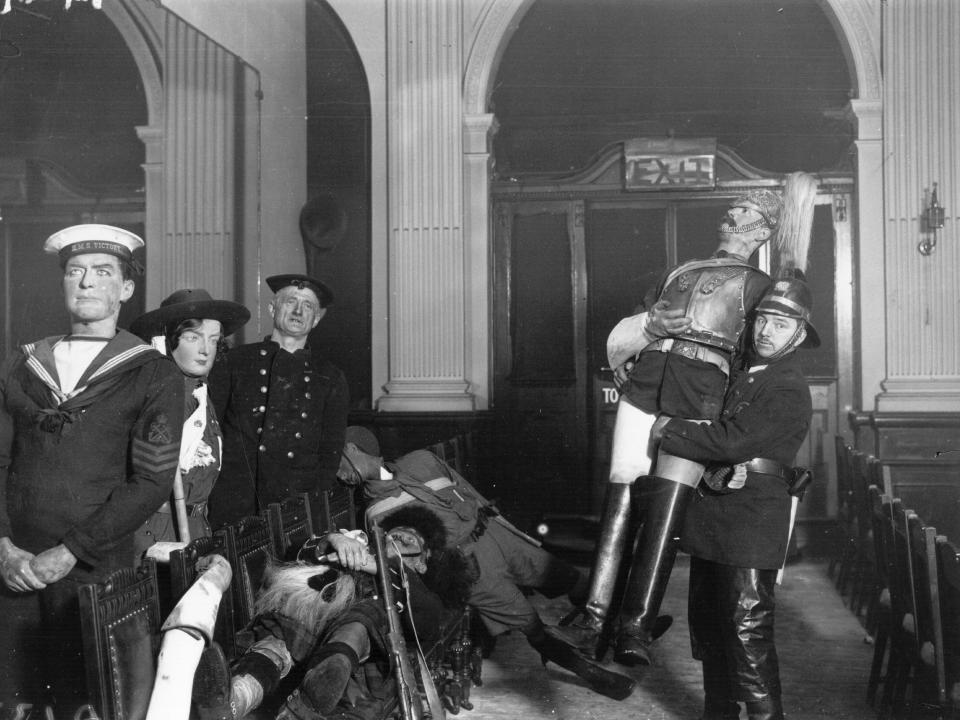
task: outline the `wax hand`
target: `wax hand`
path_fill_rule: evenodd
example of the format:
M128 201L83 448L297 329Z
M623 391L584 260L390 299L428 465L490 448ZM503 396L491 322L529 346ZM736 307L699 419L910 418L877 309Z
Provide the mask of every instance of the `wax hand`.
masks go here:
M619 390L626 381L630 371L634 368L635 363L631 361L626 361L614 370L614 379L615 387Z
M646 325L646 332L655 337L677 336L692 326L692 319L686 316L682 308L670 309L670 301L659 300L649 309Z
M34 557L30 562L30 566L38 579L47 584L60 580L70 572L76 564L78 558L63 544L42 552Z
M36 556L14 545L10 538L0 538L0 576L7 587L14 592L28 592L42 589L46 586L45 582L38 578L31 567L31 562Z
M738 464L734 466L734 470L730 480L727 485L728 489L736 490L741 489L744 487L747 477L747 469L745 464Z
M366 545L358 540L349 537L340 533L332 533L327 537L330 544L337 556L337 560L341 566L351 570L360 570L374 561Z

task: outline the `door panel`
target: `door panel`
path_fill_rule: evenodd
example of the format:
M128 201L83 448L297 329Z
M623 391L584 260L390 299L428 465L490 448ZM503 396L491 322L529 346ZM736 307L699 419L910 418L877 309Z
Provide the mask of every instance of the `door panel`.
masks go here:
M509 490L501 504L521 516L534 505L538 511L558 512L578 503L577 496L583 488L583 429L577 404L583 404L577 381L577 348L584 343L575 340L570 208L568 203L511 207L501 212L497 242L495 335L500 343L495 364L495 405L499 448L507 460Z
M612 426L618 397L606 360L605 339L617 320L645 308L667 268L686 260L711 256L716 246L716 225L733 194L681 198L665 192L663 197L544 200L498 204L495 249L495 366L494 405L498 412L503 450L510 455L517 495L535 501L541 512L599 514L607 474ZM814 469L815 480L799 510L800 519L822 519L836 514L832 443L852 380L838 371L851 365L850 298L848 284L838 285L839 274L852 263L851 231L832 214L832 197L818 196L807 278L815 297L814 321L824 342L820 349L800 351L815 408L809 436L797 455L797 464ZM771 251L765 246L751 262L769 272Z

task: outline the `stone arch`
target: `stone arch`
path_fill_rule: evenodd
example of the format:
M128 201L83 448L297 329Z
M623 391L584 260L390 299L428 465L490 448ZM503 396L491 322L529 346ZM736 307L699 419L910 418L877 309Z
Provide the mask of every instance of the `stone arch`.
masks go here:
M518 23L536 0L524 0L519 3L509 0L489 0L483 11L465 64L464 83L464 113L469 116L486 113L493 80L500 60ZM849 62L854 71L857 98L863 100L878 100L881 94L879 9L869 0L816 0L834 25Z
M158 59L161 53L161 40L149 20L137 8L131 9L124 3L105 3L102 8L105 15L117 28L129 48L142 78L148 114L148 126L159 127L163 116L163 84Z

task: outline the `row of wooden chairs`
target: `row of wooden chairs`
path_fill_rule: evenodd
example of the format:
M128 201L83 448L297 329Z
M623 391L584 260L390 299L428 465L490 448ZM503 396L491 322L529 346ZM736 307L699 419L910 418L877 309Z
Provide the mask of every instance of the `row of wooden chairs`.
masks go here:
M876 619L877 588L880 581L874 542L874 528L870 513L869 487L875 485L888 494L892 493L889 471L877 458L854 449L839 435L836 440L836 454L838 489L838 527L840 536L827 570L833 578L837 589L852 612L863 622L868 633L874 633Z
M159 651L161 622L199 575L198 561L214 553L229 561L233 575L229 591L221 599L213 635L229 660L238 657L252 641L243 632L253 618L255 599L270 558L292 559L292 554L309 537L331 531L356 528L358 515L352 488L339 487L322 495L317 528L307 494L270 505L263 515L245 518L236 524L219 528L212 536L195 539L184 548L173 552L159 582L157 564L149 558L139 568L120 570L102 583L81 588L81 616L90 698L102 720L140 720L146 716ZM473 640L472 613L468 610L448 617L437 643L424 649L428 667L446 709L452 713L470 707L470 687L481 683L480 645ZM464 433L428 448L463 475L471 471L472 437ZM384 709L389 715L397 710L392 703Z
M475 471L474 464L476 456L476 432L469 431L457 434L443 441L429 445L426 449L431 451L465 478L472 479Z
M159 645L161 623L198 576L197 562L210 554L219 554L229 562L233 574L229 590L221 599L213 637L230 659L243 650L243 630L253 617L255 597L270 558L283 558L317 532L355 527L352 490L340 488L324 494L320 519L327 527L315 529L308 494L302 494L268 506L264 513L218 529L212 536L202 537L171 553L169 567L162 572L165 582L158 582L157 564L149 558L140 567L117 571L102 583L82 586L80 592L81 621L87 667L88 693L102 720L129 720L145 716Z
M871 506L878 531L877 552L886 585L875 640L874 657L869 678L867 698L878 711L878 717L906 718L928 715L951 719L960 717L960 560L958 547L945 536L939 534L898 499L882 493L880 488L871 486Z
M874 652L867 684L867 702L876 710L878 718L960 718L960 549L895 497L887 468L876 457L854 450L838 437L837 450L839 502L840 548L829 566L838 589L873 638Z

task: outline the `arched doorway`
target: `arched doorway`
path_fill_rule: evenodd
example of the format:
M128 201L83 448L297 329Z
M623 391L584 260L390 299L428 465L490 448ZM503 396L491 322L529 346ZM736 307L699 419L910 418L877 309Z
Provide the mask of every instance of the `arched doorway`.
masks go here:
M850 293L852 226L846 212L852 198L851 144L858 133L848 109L850 94L860 87L874 88L861 49L850 53L836 30L860 10L846 8L842 17L831 11L832 3L801 0L768 8L744 2L611 2L601 4L535 2L526 4L511 20L490 11L490 43L498 27L502 41L493 52L474 54L466 72L468 80L490 71L489 83L467 84L468 113L481 96L500 127L492 143L496 171L494 196L539 184L544 194L530 199L544 204L559 199L554 193L563 176L584 178L599 167L596 153L609 143L635 136L670 137L710 136L740 152L742 164L765 168L753 174L753 180L772 181L775 176L799 168L843 177L844 189L835 200L826 193L817 217L828 243L821 272L830 276L823 293L829 308L836 286L848 293L833 320L843 325L846 342L818 373L832 378L824 403L821 432L836 432L838 416L853 395L852 304ZM581 386L572 391L573 403L559 412L573 424L532 434L551 441L536 450L572 488L581 487L581 493L547 493L552 499L568 494L583 508L582 477L591 475L592 435L582 430L596 424L589 372L596 352L585 346L581 363L574 354L566 374ZM574 338L582 325L584 339L596 333L589 307L598 293L591 268L603 260L589 249L589 233L581 228L602 222L597 208L570 195L553 234L565 241L580 231L588 240L567 259L570 280L562 290L574 301L568 325ZM648 225L668 238L700 202L703 209L703 235L710 246L721 191L712 195L660 197L660 208L649 207ZM502 379L514 371L509 343L517 328L494 332L494 408L515 408L516 397L501 396ZM498 273L504 252L515 281L518 258L515 245L505 248L498 237L515 235L518 219L494 197L494 255ZM518 295L514 292L505 305L495 278L493 313L496 322L517 309ZM555 409L540 396L535 413L526 419L536 425ZM593 293L578 318L575 303L578 291L590 287ZM817 517L833 513L828 490L818 501ZM635 287L620 303L629 309L643 294ZM811 462L830 463L819 448L811 452ZM842 235L845 250L830 252L836 245L834 234ZM534 297L539 309L551 304L549 297ZM540 262L548 253L545 247L531 253ZM564 323L547 323L559 335ZM526 385L538 371L534 361ZM533 482L542 498L544 484ZM530 214L520 224L532 222Z
M371 120L370 93L362 61L344 24L326 1L314 0L306 5L307 101L307 223L312 229L302 234L307 272L329 283L337 299L311 338L320 344L329 359L347 372L352 409L371 409L371 197Z
M0 22L3 46L0 64L0 172L0 236L4 271L0 279L3 301L0 348L6 354L15 345L64 330L65 321L56 259L42 255L42 241L57 229L80 222L102 222L119 225L143 234L145 219L144 173L145 149L135 129L148 123L149 105L140 70L121 32L106 13L81 6L68 13L58 6L27 12L17 5ZM139 282L135 296L123 307L121 325L144 311L144 284Z

